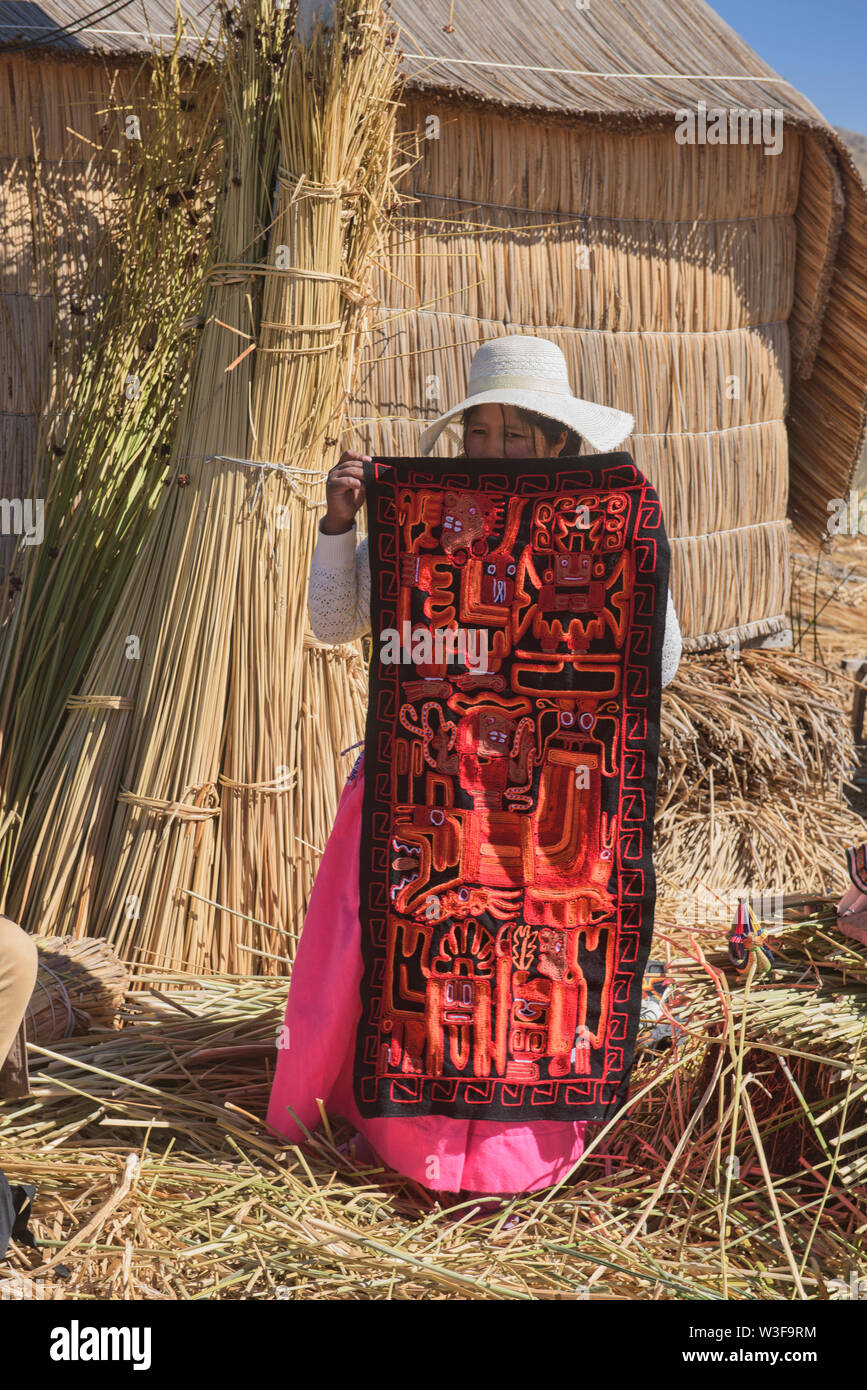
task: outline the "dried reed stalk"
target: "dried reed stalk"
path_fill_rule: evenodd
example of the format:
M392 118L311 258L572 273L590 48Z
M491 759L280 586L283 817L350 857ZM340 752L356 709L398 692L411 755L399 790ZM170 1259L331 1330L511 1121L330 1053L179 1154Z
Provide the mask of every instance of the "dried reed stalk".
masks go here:
M164 493L155 518L33 800L13 902L16 919L50 934L100 934L115 942L122 954L141 920L155 925L170 917L169 959L182 959L187 902L168 901L160 869L176 853L185 866L177 881L208 886L216 798L213 785L223 718L230 636L229 623L240 549L240 515L250 492L250 470L230 460L247 457L249 392L261 300L263 238L269 221L276 158L280 66L288 35L288 11L250 0L229 17L222 87L225 115L223 170L201 333L190 387L174 441L170 472L175 481Z
M626 1109L608 1125L591 1126L587 1150L572 1172L546 1190L507 1199L486 1215L474 1199L432 1194L378 1162L359 1163L340 1150L348 1129L335 1115L302 1146L287 1146L263 1126L274 1046L286 999L283 981L142 971L126 1005L130 1023L119 1032L30 1049L33 1097L0 1106L4 1170L11 1181L34 1181L39 1189L34 1219L39 1251L13 1247L11 1273L54 1281L58 1263L70 1269L63 1296L175 1299L301 1298L402 1299L846 1299L849 1270L857 1268L867 1210L863 1193L864 1135L856 1132L864 1069L864 972L849 974L859 954L819 916L787 933L778 946L780 976L775 984L745 986L721 958L689 935L658 921L656 950L667 957L682 1031L675 1051L639 1053ZM124 1188L133 1156L138 1177Z
M867 623L864 616L867 603L867 533L831 535L818 547L810 545L800 536L793 537L792 625L796 647L811 659L838 671L840 661L852 658L867 658ZM854 507L846 507L850 523L856 513L865 519L859 523L867 529L867 481L856 493Z
M363 732L366 692L357 644L322 659L322 646L311 639L307 617L307 587L327 472L336 450L359 353L367 332L372 258L380 251L389 208L394 200L397 56L389 42L388 22L376 0L353 0L336 8L329 28L316 27L307 39L293 44L283 84L280 114L281 168L270 255L286 257L290 273L267 281L254 381L251 426L254 455L283 465L262 478L258 507L245 519L234 615L231 675L221 768L220 871L211 896L234 911L219 918L219 969L264 971L279 967L273 956L292 957L321 851L330 830L349 763L338 755ZM261 930L261 921L272 923L278 931Z
M20 546L16 563L17 599L8 576L0 594L5 619L0 637L0 902L5 898L18 835L31 795L63 721L65 705L90 663L114 611L162 493L171 438L188 381L195 321L206 266L216 139L213 112L218 89L213 79L200 85L195 117L190 113L177 63L169 56L151 66L146 91L126 95L122 109L111 111L109 125L129 167L90 267L90 285L78 285L79 302L97 298L93 324L81 346L70 326L68 277L62 274L55 210L37 164L34 233L39 249L38 272L50 286L55 317L48 389L42 406L35 463L27 492L45 505L42 543ZM142 112L141 140L125 140L121 124L131 104ZM106 280L99 292L96 277Z
M848 685L837 674L794 652L746 649L736 656L705 655L683 659L674 682L663 693L655 862L662 892L693 891L700 880L723 895L754 888L788 892L822 890L834 883L842 894L848 881L843 846L863 838L863 822L845 800L857 759L844 699Z

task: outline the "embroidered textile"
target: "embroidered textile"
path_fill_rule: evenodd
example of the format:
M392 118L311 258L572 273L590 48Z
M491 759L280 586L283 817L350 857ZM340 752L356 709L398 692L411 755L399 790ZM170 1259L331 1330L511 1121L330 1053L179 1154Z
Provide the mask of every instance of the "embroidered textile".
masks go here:
M370 545L372 654L366 740L359 911L362 929L362 1011L356 1039L354 1090L361 1114L386 1116L435 1114L496 1120L604 1120L620 1109L627 1095L657 891L652 856L659 737L660 673L669 576L669 549L658 495L626 452L567 459L485 460L374 459L364 464Z

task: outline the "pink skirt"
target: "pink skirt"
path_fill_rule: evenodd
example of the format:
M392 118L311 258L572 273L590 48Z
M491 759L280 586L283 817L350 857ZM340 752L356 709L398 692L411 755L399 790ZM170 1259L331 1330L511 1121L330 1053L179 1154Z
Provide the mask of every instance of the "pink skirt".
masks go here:
M536 1121L521 1123L429 1116L370 1118L360 1115L353 1095L353 1071L356 1030L361 1017L360 985L363 971L359 911L359 858L364 782L362 753L346 782L313 888L293 968L267 1116L268 1127L295 1143L304 1142L304 1132L292 1119L289 1106L311 1133L322 1122L316 1098L322 1099L326 1111L349 1120L388 1165L433 1191L510 1194L546 1188L564 1175L584 1152L586 1121Z

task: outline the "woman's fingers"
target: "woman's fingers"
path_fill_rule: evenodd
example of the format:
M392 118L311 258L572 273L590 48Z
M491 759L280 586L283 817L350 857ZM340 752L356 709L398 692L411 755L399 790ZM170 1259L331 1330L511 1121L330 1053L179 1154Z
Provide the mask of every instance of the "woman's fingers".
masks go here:
M338 464L331 471L329 475L329 481L333 480L356 479L363 482L363 465L361 462L351 461L342 465Z
M355 516L366 501L366 491L364 481L364 464L371 457L352 451L345 451L336 465L329 471L326 482L327 515L331 523L338 523L344 528L352 523Z
M840 900L837 909L837 925L843 935L867 947L867 894L862 893L853 883Z
M363 486L364 477L363 472L363 462L355 460L351 460L342 464L338 463L329 473L326 484L327 489L342 488L352 485Z
M330 481L327 485L327 494L334 496L351 496L355 499L364 497L365 489L363 481L352 477L342 477Z

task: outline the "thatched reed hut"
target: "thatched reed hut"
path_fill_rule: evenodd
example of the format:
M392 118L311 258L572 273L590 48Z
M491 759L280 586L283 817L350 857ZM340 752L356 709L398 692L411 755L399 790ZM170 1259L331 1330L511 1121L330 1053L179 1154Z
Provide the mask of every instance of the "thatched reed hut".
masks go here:
M674 554L672 585L688 652L727 644L788 645L789 548L787 518L810 539L824 533L830 498L847 496L863 437L867 386L867 193L844 143L809 102L758 58L708 6L680 1L581 8L568 0L540 0L531 17L513 0L491 4L393 0L408 81L400 128L418 139L419 159L404 181L412 200L396 217L371 343L351 407L356 442L385 453L414 452L421 422L462 390L476 344L504 332L535 332L555 339L567 355L577 392L630 409L638 423L628 447L663 497ZM37 155L49 177L54 165L70 263L85 264L99 227L101 202L123 170L100 155L102 115L111 104L135 109L143 55L172 45L172 6L131 4L96 21L74 0L33 8L8 0L0 5L3 79L0 124L4 226L2 265L2 485L7 496L23 494L50 325L43 289L33 279L28 171ZM194 31L209 36L215 13L184 5ZM690 144L685 112L697 117ZM307 0L308 12L331 1Z

